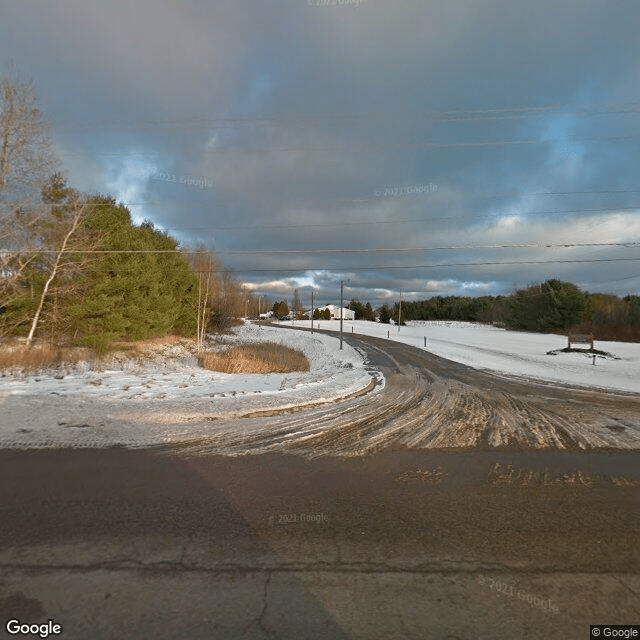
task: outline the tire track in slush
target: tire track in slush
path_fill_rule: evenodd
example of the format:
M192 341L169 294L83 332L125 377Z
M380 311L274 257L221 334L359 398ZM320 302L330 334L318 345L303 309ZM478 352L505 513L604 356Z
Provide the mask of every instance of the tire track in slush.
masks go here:
M378 392L303 411L264 418L247 418L240 429L237 420L221 421L212 435L177 446L181 453L241 455L249 453L288 452L311 457L322 455L359 456L394 446L414 448L480 448L589 450L594 449L640 449L640 398L636 395L597 392L503 377L452 362L411 346L374 337L349 336L347 341L366 352L371 364L383 372L386 386Z

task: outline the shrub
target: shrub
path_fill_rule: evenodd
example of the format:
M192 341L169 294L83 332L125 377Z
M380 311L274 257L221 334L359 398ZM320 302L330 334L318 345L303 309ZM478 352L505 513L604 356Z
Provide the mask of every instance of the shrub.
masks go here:
M219 352L208 352L200 354L200 365L207 369L227 373L282 373L298 371L309 371L310 367L308 359L301 351L271 342L234 346Z

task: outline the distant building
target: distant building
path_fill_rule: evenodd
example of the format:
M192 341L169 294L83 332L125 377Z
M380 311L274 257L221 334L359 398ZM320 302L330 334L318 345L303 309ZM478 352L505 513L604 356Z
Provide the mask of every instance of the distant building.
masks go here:
M339 320L341 316L340 311L340 307L330 304L323 308L330 310L331 319ZM355 320L355 311L343 307L342 312L342 316L343 320Z

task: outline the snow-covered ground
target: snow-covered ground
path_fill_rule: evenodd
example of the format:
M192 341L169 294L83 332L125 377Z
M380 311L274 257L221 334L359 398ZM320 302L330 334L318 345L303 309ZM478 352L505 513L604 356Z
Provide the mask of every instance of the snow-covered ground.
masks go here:
M102 371L80 366L68 371L26 376L7 375L0 377L0 447L98 447L120 445L135 447L208 438L217 430L231 429L237 436L246 421L234 421L230 428L228 418L263 415L300 406L322 404L363 391L377 377L377 391L384 387L384 378L369 365L365 355L345 342L343 351L335 334L300 332L278 327L247 325L235 330L235 336L226 342L275 341L303 350L309 359L312 370L303 373L252 375L224 374L201 369L192 355L176 346L163 347L162 358L143 364L129 361ZM598 358L594 367L591 356L579 353L546 354L566 347L565 336L521 333L473 323L449 322L422 322L400 327L357 321L343 323L346 336L353 332L398 340L473 367L509 375L633 393L640 393L640 344L609 342L596 343L596 348L612 355ZM320 321L320 329L338 330L339 322Z
M195 357L174 344L161 349L163 357L142 363L130 361L100 371L81 364L63 373L54 371L37 375L5 375L0 378L0 447L60 447L147 446L206 435L219 420L330 402L362 391L378 378L378 390L384 388L384 378L367 365L365 355L345 344L343 350L339 350L339 340L327 334L312 334L271 327L244 326L234 330L234 335L224 340L226 344L269 341L281 343L302 350L310 361L310 372L252 375L224 374L200 368Z
M465 322L431 321L424 322L412 321L401 327L363 321L343 321L343 332L347 335L352 332L387 338L425 349L439 356L476 368L510 375L580 386L640 393L640 344L632 343L595 341L594 349L612 354L608 356L596 356L595 366L591 354L577 353L558 353L549 356L548 351L556 351L567 347L567 336L552 334L542 334L511 331L487 325ZM339 330L339 321L319 321L320 329ZM307 326L308 322L295 324Z
M43 395L66 396L80 394L89 399L130 400L138 401L161 400L182 400L206 398L228 400L224 405L231 407L233 398L240 399L260 395L260 407L266 409L287 408L302 404L332 400L355 393L370 384L371 378L365 367L363 354L346 344L341 351L336 337L323 334L310 334L247 324L234 330L233 335L226 338L222 346L244 343L269 341L287 345L304 352L310 363L310 372L238 375L215 372L200 368L196 357L183 353L181 359L175 347L167 347L167 359L144 363L128 360L120 366L98 371L83 364L63 375L52 373L23 376L3 376L0 380L0 399L9 395Z

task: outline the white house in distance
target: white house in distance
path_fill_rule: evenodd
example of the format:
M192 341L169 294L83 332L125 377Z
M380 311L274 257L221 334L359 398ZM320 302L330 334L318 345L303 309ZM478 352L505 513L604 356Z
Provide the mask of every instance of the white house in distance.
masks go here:
M340 315L340 308L334 305L330 304L322 309L327 309L330 311L330 315L331 319L339 320L341 316ZM355 311L343 307L342 312L342 316L343 320L355 320Z

